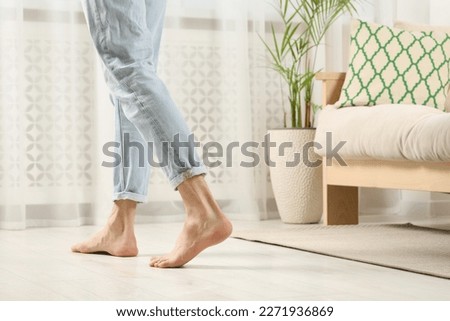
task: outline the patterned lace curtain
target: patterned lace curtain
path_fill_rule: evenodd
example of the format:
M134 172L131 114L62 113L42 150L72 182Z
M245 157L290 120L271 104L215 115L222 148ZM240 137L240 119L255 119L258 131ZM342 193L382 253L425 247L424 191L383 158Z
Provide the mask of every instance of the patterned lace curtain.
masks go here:
M114 113L102 77L101 69L92 46L78 0L0 0L0 228L15 229L38 226L74 226L104 222L111 208L112 170L101 166L102 161L109 160L102 153L102 146L113 139ZM254 0L196 0L190 1L170 0L168 4L167 16L161 51L159 71L198 139L203 143L213 141L221 143L224 148L232 142L261 141L268 127L279 127L282 123L279 83L265 65L264 50L258 36L265 33L266 24L264 12L271 9ZM222 208L234 219L261 219L276 214L266 167L240 168L241 153L235 148L232 162L228 165L223 157L221 166L210 169L207 179ZM170 189L161 170L155 169L151 175L149 190L149 202L139 206L137 222L178 221L183 218L183 208L178 194Z
M74 226L104 222L111 208L112 170L101 166L106 157L102 153L102 146L113 139L114 115L103 80L100 66L92 47L78 0L0 0L0 229L17 229L38 226ZM268 34L270 22L277 18L268 0L169 0L158 73L164 79L198 139L203 143L218 141L225 149L231 142L262 141L267 128L282 127L280 79L267 67L264 50L258 35ZM224 158L221 167L211 168L207 178L221 206L234 219L263 219L277 216L266 166L244 168L239 166L240 160L249 161L234 147L232 162L227 165ZM420 23L449 24L450 0L371 0L364 2L359 18L391 25L397 19ZM174 221L183 219L183 208L178 194L171 190L160 170L155 169L149 183L149 202L138 207L137 222ZM342 17L327 36L325 46L319 52L319 64L329 71L341 71L346 69L348 51L347 47L350 17ZM375 204L384 206L384 211L398 210L408 200L419 199L426 208L435 201L441 205L450 201L435 195L362 191ZM320 103L320 86L316 86L316 101Z
M83 24L83 17L74 1L7 1L1 0L0 6L0 227L14 229L29 226L48 225L78 221L89 214L92 191L95 184L94 162L93 153L96 142L93 98L94 94L93 80L94 62Z

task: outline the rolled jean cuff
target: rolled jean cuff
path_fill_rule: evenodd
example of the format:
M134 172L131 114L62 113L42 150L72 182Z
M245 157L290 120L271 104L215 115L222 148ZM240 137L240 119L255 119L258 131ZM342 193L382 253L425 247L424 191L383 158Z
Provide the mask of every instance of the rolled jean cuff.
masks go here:
M202 166L198 167L196 167L189 169L184 172L180 173L169 181L170 185L175 189L173 190L178 190L178 186L186 180L195 176L202 175L206 175L207 173L206 167Z
M113 201L118 200L122 200L126 199L134 201L140 203L145 203L147 200L147 196L145 195L135 193L131 192L120 192L118 193L114 193L113 196Z

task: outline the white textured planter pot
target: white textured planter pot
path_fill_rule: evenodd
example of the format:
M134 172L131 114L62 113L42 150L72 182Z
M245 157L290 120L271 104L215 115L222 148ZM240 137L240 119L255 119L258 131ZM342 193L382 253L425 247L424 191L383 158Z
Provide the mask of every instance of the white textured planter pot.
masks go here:
M274 167L270 167L270 172L273 190L281 220L285 223L295 223L299 224L316 223L320 221L322 214L322 166L311 167L306 165L304 161L304 146L314 141L315 129L280 129L276 130L269 130L270 140L276 143L276 148L272 148L270 158L277 165ZM309 162L316 162L320 161L320 157L314 152L311 146L307 151ZM292 148L285 148L284 155L280 155L279 146L285 142L292 142ZM295 154L300 155L300 162L295 166L290 167L286 164L294 160Z

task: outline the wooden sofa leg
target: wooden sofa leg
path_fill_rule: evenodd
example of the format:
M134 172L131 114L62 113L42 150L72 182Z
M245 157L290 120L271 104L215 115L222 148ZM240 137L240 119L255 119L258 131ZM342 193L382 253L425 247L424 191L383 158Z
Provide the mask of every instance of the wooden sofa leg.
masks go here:
M358 224L358 187L354 187L330 185L324 185L323 212L325 225L353 225Z

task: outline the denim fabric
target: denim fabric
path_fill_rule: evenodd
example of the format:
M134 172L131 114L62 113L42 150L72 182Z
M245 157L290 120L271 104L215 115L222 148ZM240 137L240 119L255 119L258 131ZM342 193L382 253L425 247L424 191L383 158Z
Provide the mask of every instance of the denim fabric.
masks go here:
M188 142L191 132L164 84L157 75L157 64L166 4L166 0L81 0L90 33L97 51L103 63L105 79L110 91L110 97L115 109L116 121L115 126L116 138L121 144L118 151L121 157L121 163L114 168L114 199L129 199L144 203L147 198L147 190L150 167L146 156L144 162L139 165L138 147L129 147L129 153L125 153L124 136L127 132L132 143L138 142L147 149L147 143L151 142L153 146L151 153L155 153L158 160L168 159L168 164L162 168L174 188L190 177L206 174L206 167L200 162L191 165L189 155L199 161L198 155L189 154L189 148L163 148L163 142L171 142L178 133L180 142Z

